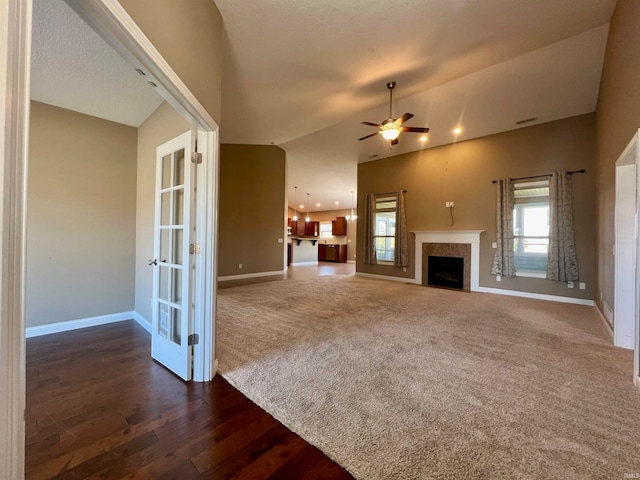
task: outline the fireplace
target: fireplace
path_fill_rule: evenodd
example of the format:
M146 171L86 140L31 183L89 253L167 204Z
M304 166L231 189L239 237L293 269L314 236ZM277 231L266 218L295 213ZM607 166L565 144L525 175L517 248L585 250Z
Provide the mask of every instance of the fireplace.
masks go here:
M441 256L429 255L427 258L427 285L431 286L462 290L464 289L464 258L460 257Z

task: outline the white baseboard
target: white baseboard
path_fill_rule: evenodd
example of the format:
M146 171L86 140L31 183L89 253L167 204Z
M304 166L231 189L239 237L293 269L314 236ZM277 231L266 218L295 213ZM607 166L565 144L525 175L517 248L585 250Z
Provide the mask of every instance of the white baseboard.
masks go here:
M415 279L411 277L401 277L382 275L376 274L372 274L361 272L356 272L355 275L370 278L385 280L395 281L409 283L415 283Z
M318 265L318 261L310 261L308 262L295 262L290 265L294 266L303 266Z
M535 293L493 288L483 287L479 287L478 292L489 293L512 296L558 302L590 306L594 306L595 304L593 300L583 299L568 297L545 294L541 294Z
M612 327L609 323L604 314L602 313L597 304L594 307L604 326L613 344L614 338L614 333Z
M30 338L45 335L101 325L134 319L135 312L131 311L105 315L86 318L31 327L26 327L26 338Z
M268 276L282 275L286 272L283 269L278 271L259 272L253 273L243 274L224 276L218 277L217 280L222 282L224 281L244 279L261 277Z
M347 263L355 264L357 262L354 260L347 260Z
M150 335L152 331L152 326L150 321L148 320L143 316L137 312L133 311L133 317L136 322L141 326L142 326Z

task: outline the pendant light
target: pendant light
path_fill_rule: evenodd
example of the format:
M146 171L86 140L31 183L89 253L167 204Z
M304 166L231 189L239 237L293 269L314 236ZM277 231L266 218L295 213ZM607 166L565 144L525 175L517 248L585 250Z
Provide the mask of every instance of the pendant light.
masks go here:
M354 191L351 191L351 215L346 215L345 219L346 217L347 222L351 223L357 219L357 214L354 213Z
M294 215L292 219L294 222L298 220L296 207L297 201L297 186L294 186Z
M307 193L307 214L305 220L305 222L310 222L309 209L309 193Z

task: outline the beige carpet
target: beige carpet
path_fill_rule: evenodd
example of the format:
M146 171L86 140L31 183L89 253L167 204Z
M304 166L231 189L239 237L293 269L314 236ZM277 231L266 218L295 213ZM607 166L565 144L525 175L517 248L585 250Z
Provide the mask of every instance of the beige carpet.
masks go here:
M632 352L612 347L593 308L487 294L456 292L357 277L321 277L307 280L291 280L232 288L219 291L218 356L222 375L255 402L360 479L420 479L439 478L518 479L625 478L625 474L640 474L640 392L632 384Z

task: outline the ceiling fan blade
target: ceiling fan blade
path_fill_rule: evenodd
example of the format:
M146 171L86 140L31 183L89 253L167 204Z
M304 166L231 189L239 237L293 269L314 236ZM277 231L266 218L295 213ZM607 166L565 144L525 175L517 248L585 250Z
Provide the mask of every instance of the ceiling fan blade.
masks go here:
M421 133L428 133L430 128L413 127L402 127L402 132Z
M405 122L413 117L414 117L414 115L410 113L406 113L403 115L395 121L396 125L400 126L401 125Z
M379 134L381 132L375 132L375 133L368 135L358 139L360 141L374 136Z
M398 144L399 142L399 141L397 138L390 141L390 142L392 146Z
M364 121L360 124L371 126L377 127L379 128L383 126L381 124L377 124L369 122Z

